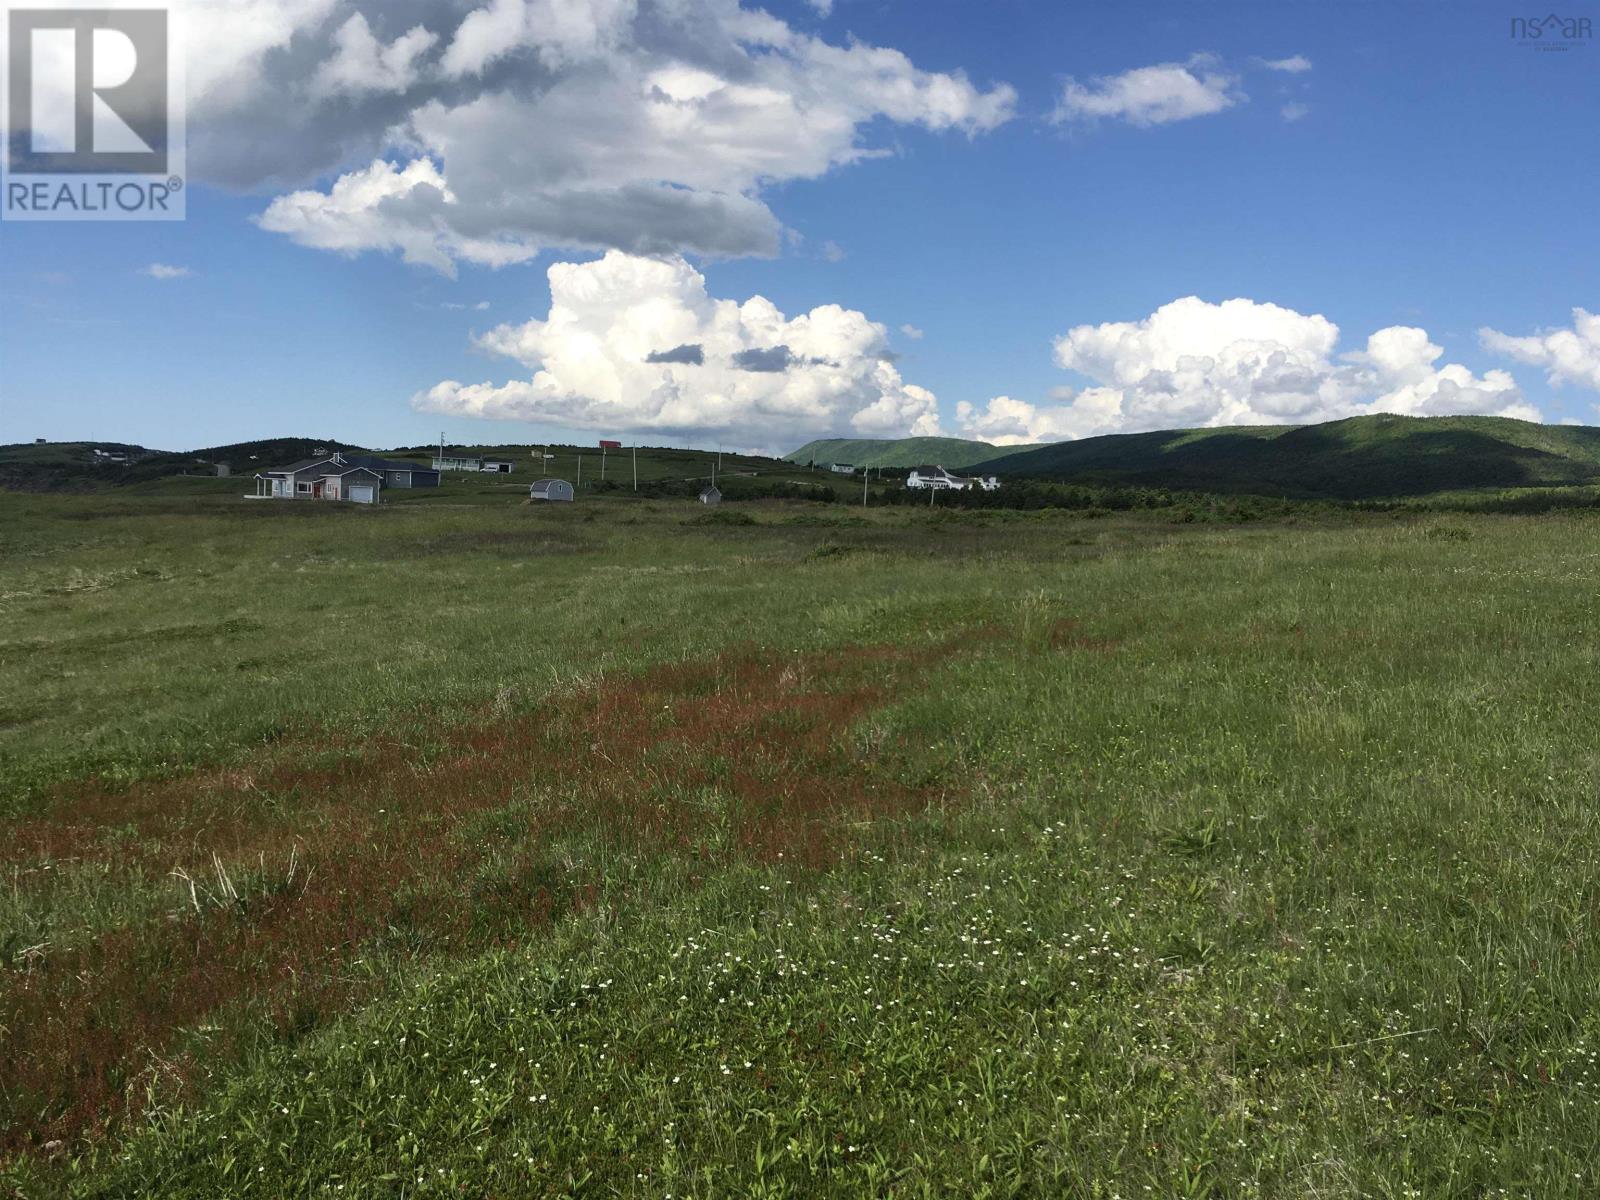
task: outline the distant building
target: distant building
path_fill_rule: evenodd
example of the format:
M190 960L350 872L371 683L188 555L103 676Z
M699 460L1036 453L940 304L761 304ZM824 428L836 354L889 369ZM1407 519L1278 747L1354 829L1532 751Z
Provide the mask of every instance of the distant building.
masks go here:
M361 455L346 455L345 461L354 465L368 468L380 474L386 487L399 488L437 488L440 484L440 471L411 462L385 459L377 456Z
M834 463L829 466L831 472L846 475L853 475L856 470L855 466L848 464Z
M599 447L603 450L619 450L623 447L621 440L599 439Z
M36 438L34 444L37 445L44 445L48 444L48 440L45 438Z
M121 451L108 451L96 448L92 452L94 460L101 463L126 464L131 461L131 457L128 453Z
M359 504L377 504L385 481L383 472L348 460L339 452L323 458L315 458L255 475L256 498L340 500Z
M505 460L484 459L480 461L479 471L486 473L512 473L514 465L511 461Z
M719 505L722 501L722 492L714 485L709 485L699 493L699 502L705 505Z
M937 465L924 465L913 468L908 474L905 485L908 489L961 491L976 489L987 491L999 490L999 480L994 476L964 477L956 475Z
M971 485L971 481L955 475L938 465L924 465L913 468L908 474L906 481L906 488L917 490L967 490Z
M482 469L483 460L475 457L465 457L447 456L441 453L433 457L432 468L435 472L452 471L477 472Z
M574 498L574 490L572 484L562 479L550 478L535 482L529 489L530 500L573 502Z

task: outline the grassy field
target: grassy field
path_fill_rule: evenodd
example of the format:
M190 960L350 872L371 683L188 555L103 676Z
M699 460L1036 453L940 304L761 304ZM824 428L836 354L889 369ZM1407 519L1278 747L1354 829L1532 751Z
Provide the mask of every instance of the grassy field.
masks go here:
M1584 512L1539 515L1339 514L1238 526L1168 524L1159 512L1101 516L758 503L721 508L617 496L550 508L505 503L283 504L129 489L78 496L0 496L0 940L0 1180L17 1196L581 1196L1586 1197L1600 1180L1600 824L1596 818L1600 518Z

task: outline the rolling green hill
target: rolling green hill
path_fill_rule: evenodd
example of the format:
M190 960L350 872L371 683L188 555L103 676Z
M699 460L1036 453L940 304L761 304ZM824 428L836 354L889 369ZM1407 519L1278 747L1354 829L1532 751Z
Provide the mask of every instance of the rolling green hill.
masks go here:
M0 445L0 490L39 492L84 492L110 489L161 495L236 495L251 491L256 472L314 457L320 449L379 455L428 465L436 452L431 444L373 451L332 439L277 438L179 452L157 451L134 445L87 442L61 442ZM610 452L604 465L598 446L488 444L449 447L452 455L504 459L515 464L511 474L444 473L442 489L394 490L388 499L415 503L501 500L544 475L582 482L585 491L631 489L636 471L640 488L693 489L716 478L735 493L758 493L784 484L859 495L859 485L823 470L768 457L673 447L639 447ZM114 462L94 454L96 450L119 454L126 460ZM218 478L218 465L230 467L230 477Z
M55 442L0 445L0 488L41 491L90 489L98 487L143 484L185 475L215 477L217 465L227 465L235 476L310 457L318 447L354 452L358 447L328 439L279 438L178 452L155 450L132 444L101 442ZM124 462L95 457L96 451L123 455Z
M810 442L785 457L788 461L825 467L833 463L892 468L908 468L925 464L938 464L952 470L961 469L1015 450L1037 449L1031 446L1001 447L983 441L937 437L913 437L901 439L823 439Z
M1196 429L1098 437L1003 454L976 465L1002 475L1212 491L1350 500L1414 496L1446 491L1600 483L1600 427L1550 426L1503 418L1462 416L1425 418L1373 415L1314 425Z
M1006 447L955 438L815 440L781 460L722 454L721 477L833 484L825 465L836 461L901 469L933 461L954 470L984 469L1003 476L1308 499L1366 500L1520 488L1600 485L1600 427L1547 425L1492 417L1412 417L1373 415L1316 425L1209 428L1107 436L1034 447ZM233 492L257 470L309 457L317 447L360 452L360 448L328 439L282 438L172 453L113 443L55 443L0 446L0 488L33 491L84 490L133 485L145 490L183 484L186 490ZM637 457L640 484L710 479L714 451L640 446ZM542 473L528 445L454 447L460 453L511 459L517 466L512 476L450 476L452 495L475 488L495 496ZM599 453L595 448L552 445L542 471L573 479L582 456L584 484L598 483ZM632 452L612 453L606 479L625 488L633 479ZM419 446L383 451L392 456L428 462L433 447ZM94 450L126 454L125 464L95 458ZM217 464L231 466L233 480L215 479Z

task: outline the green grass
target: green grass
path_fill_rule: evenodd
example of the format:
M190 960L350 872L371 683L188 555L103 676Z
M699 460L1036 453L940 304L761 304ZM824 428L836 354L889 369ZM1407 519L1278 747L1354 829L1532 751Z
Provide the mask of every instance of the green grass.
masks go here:
M133 1028L115 1062L85 1047L110 1123L45 1110L42 1073L8 1075L9 1184L22 1196L831 1195L1405 1197L1588 1197L1600 1168L1600 947L1596 947L1600 524L1592 515L1351 514L1329 523L1173 526L1157 512L1104 517L754 504L708 516L689 503L603 499L554 511L513 504L286 505L122 492L83 497L0 497L0 776L6 780L8 1012L98 1015L97 1038ZM186 978L227 995L192 1020L156 1020ZM5 1020L0 1062L24 1060L50 1027Z

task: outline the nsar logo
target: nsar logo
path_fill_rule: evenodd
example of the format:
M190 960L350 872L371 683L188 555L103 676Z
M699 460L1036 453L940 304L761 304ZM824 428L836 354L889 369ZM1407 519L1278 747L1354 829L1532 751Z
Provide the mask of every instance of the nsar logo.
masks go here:
M1587 44L1593 37L1592 18L1585 16L1567 16L1551 13L1543 16L1513 17L1510 21L1510 39L1521 45L1548 51L1565 51Z

